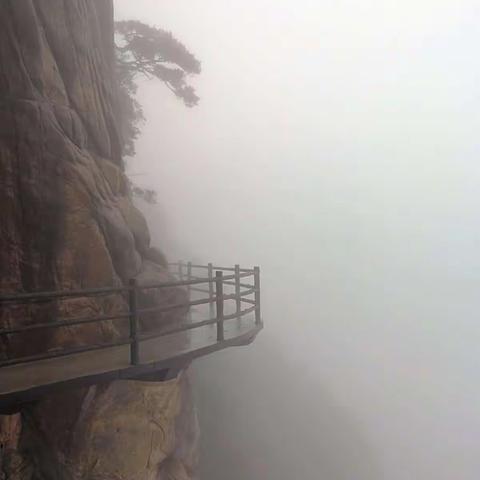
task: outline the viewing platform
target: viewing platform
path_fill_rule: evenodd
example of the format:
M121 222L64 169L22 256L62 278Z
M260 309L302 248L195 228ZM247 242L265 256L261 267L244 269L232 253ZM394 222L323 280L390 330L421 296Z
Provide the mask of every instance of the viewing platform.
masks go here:
M0 297L0 309L2 314L14 307L41 304L54 305L67 299L90 298L118 295L124 299L125 308L121 312L80 318L54 318L36 323L34 316L21 326L0 329L0 339L9 341L16 335L36 335L42 332L107 322L120 322L127 335L108 343L92 342L69 348L55 348L35 355L15 357L0 361L0 412L13 411L20 405L34 400L51 391L122 379L163 380L174 377L194 359L233 346L247 345L252 342L263 326L260 311L260 268L220 267L180 262L169 266L176 269L173 282L139 286L133 279L128 286L64 291L4 295ZM143 307L139 299L142 293L165 288L183 288L186 292L186 302ZM145 330L142 326L142 315L167 314L171 311L184 309L185 313L183 322L161 325L157 329Z

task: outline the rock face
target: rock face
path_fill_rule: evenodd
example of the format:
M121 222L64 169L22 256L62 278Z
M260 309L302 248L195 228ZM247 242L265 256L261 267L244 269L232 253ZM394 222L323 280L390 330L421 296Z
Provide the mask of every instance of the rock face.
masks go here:
M113 0L1 0L0 8L0 202L2 213L0 232L0 289L1 293L43 290L55 290L119 285L135 277L139 283L169 279L162 254L153 255L148 228L142 215L131 202L120 156L120 140L116 123L113 35ZM72 391L46 399L35 407L11 417L0 417L0 479L141 478L189 479L193 477L196 435L193 408L190 403L188 383L184 376L167 383L123 382ZM117 320L99 326L92 325L44 331L37 335L13 335L0 337L0 359L43 352L49 349L82 344L93 340L109 341L126 335L125 325ZM81 298L34 307L16 307L0 313L0 328L39 322L43 319L117 312L124 308L124 298L112 295L99 299ZM179 303L186 294L177 288L143 298L146 304ZM144 318L144 329L160 328L167 322L178 321L185 312L179 312L176 317ZM148 458L143 457L146 444L151 450Z
M63 396L53 395L22 413L22 425L18 416L4 417L5 442L2 470L5 479L74 479L97 480L114 479L137 480L189 480L193 478L197 462L198 429L187 376L181 375L178 379L163 383L120 381L105 385L93 386L59 409L65 400Z

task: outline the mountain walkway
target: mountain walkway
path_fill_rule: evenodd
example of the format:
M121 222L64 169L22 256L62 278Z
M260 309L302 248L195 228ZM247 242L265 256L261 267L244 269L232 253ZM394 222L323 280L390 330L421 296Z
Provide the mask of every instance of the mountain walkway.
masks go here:
M15 308L34 309L36 305L49 305L53 307L59 302L82 298L92 298L120 295L124 300L125 309L121 312L78 318L43 319L39 322L34 313L23 325L0 329L0 345L15 345L15 335L38 335L40 342L45 332L64 329L94 324L100 325L106 322L122 322L122 328L129 334L106 344L93 340L80 346L57 348L33 355L0 359L0 413L16 409L20 405L55 390L121 379L165 380L173 377L194 359L233 346L247 345L252 342L263 326L260 314L260 268L242 269L238 264L234 267L220 267L180 262L170 265L175 277L172 282L140 286L132 279L127 286L64 291L0 295L0 313L3 319L13 315ZM184 288L187 293L185 302L142 308L139 299L141 293L166 288ZM186 311L183 322L175 323L168 322L156 331L142 329L142 315L165 315L174 310Z

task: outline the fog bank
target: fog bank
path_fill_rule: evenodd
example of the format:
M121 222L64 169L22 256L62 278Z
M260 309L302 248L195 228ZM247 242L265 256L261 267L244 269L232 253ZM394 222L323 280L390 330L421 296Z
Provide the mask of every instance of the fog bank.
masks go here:
M358 2L351 0L332 2L301 0L225 2L218 0L169 2L116 0L117 18L136 18L172 31L202 62L202 74L193 81L202 100L198 108L186 109L160 84L144 81L138 95L148 118L134 158L127 165L137 184L158 190L158 206L141 205L149 218L154 240L172 258L261 266L265 330L251 347L214 355L196 363L198 402L202 425L205 480L242 479L408 480L477 480L480 464L477 449L480 436L478 360L479 212L479 63L476 47L480 42L478 2L463 0Z

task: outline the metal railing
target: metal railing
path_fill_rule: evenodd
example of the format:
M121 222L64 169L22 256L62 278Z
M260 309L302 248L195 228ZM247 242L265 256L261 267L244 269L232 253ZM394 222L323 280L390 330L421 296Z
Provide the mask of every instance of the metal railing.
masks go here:
M95 297L118 294L126 296L127 309L123 312L69 319L61 318L43 322L0 329L0 340L16 334L34 333L40 330L61 328L99 323L115 320L128 320L128 338L106 343L97 343L70 348L66 348L33 355L10 358L0 361L0 368L14 365L120 346L130 345L130 364L139 365L142 341L175 334L210 325L216 325L216 334L217 342L225 341L224 322L233 319L239 319L254 312L256 326L262 326L260 311L260 271L258 267L251 269L243 269L238 265L232 268L180 262L168 265L176 268L178 280L162 283L146 285L139 285L135 279L130 280L127 286L44 292L0 295L0 310L16 305L27 305L37 303L53 302L67 299L85 297ZM151 290L186 286L189 301L143 308L139 304L139 293ZM141 315L167 312L187 307L189 312L185 321L160 331L143 332L141 326ZM209 319L193 322L190 313L191 306L209 305ZM235 313L225 314L225 303L228 299L235 301ZM192 292L209 294L207 298L191 299ZM225 294L224 286L233 286L236 291L231 294ZM197 276L192 274L196 270L206 271L207 276ZM253 284L244 283L240 280L253 276ZM207 288L199 288L198 285L207 285ZM242 309L244 303L251 306ZM225 276L224 272L234 272Z

